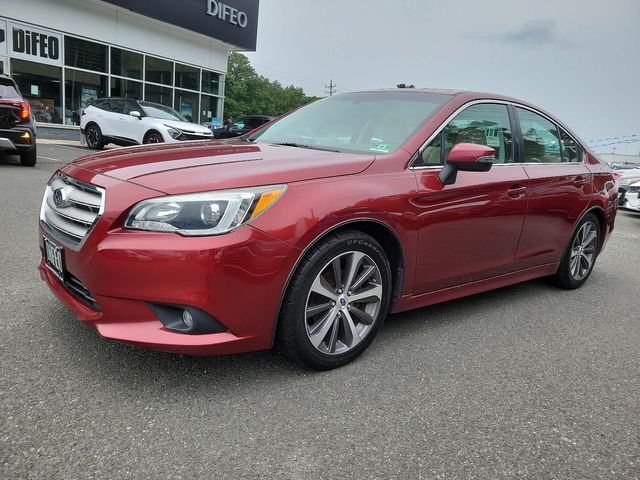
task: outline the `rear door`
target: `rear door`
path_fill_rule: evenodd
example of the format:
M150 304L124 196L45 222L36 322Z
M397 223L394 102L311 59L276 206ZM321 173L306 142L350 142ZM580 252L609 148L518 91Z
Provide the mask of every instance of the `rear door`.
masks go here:
M513 271L516 250L525 218L527 190L527 177L522 165L514 162L514 144L509 113L506 104L481 103L468 107L460 113L421 151L414 166L418 187L417 195L410 200L419 219L419 239L415 286L415 293L420 294L495 276ZM489 146L496 150L496 162L489 172L458 172L455 184L442 186L438 178L441 166L453 146L458 143L474 143Z
M517 253L518 266L524 268L559 261L573 232L574 225L588 206L593 190L591 173L583 162L583 153L581 147L567 132L541 113L529 109L514 107L515 116L518 122L523 165L528 178L528 198L527 215Z

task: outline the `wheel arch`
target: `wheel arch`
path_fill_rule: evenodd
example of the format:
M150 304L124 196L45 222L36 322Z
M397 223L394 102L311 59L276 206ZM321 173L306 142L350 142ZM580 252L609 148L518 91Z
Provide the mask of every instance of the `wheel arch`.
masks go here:
M163 138L163 142L164 141L164 137L160 131L157 128L153 127L151 128L150 128L144 133L143 138L143 143L145 143L147 139L150 134L155 133L159 135Z
M607 224L606 219L606 215L604 209L597 205L595 205L588 208L579 219L575 226L577 226L584 217L590 213L595 215L598 221L600 230L600 237L598 240L598 254L603 247L606 234Z
M272 345L277 332L282 305L291 280L301 261L312 247L325 239L328 235L347 230L356 230L368 234L379 242L388 258L391 267L392 283L392 295L389 306L389 312L391 312L395 303L400 296L404 283L405 261L399 237L392 227L380 220L371 218L356 218L339 223L325 230L311 241L301 252L289 273L278 303L272 334Z

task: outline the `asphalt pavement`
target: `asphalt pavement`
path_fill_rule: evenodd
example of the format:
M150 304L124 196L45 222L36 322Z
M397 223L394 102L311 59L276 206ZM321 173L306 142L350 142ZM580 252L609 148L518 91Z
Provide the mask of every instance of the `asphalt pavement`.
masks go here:
M37 231L38 213L44 186L56 167L87 152L77 147L42 144L36 168L19 167L15 158L0 159L0 479L229 479L252 478L303 479L329 478L440 479L639 479L640 470L640 214L619 212L615 232L585 287L565 292L538 280L390 317L371 348L357 361L336 371L317 373L302 370L271 351L204 359L153 352L101 339L94 329L83 326L48 290L35 271L39 258Z

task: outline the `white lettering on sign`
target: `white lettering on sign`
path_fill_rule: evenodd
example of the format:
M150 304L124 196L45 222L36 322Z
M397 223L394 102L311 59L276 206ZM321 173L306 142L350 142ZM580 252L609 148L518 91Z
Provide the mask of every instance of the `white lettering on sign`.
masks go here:
M11 41L10 48L10 56L36 62L58 65L62 65L62 36L54 32L34 28L26 25L10 24L9 29L10 33L9 40Z
M216 17L221 20L245 29L248 23L248 18L245 12L242 11L225 4L220 1L214 0L208 0L207 7L207 14L211 16Z

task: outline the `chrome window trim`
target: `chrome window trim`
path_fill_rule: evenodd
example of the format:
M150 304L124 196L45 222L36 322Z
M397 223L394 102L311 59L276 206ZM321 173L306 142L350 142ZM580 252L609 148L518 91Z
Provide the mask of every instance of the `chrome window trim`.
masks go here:
M557 129L562 129L577 144L582 148L582 162L513 162L505 164L494 164L494 166L507 165L562 165L571 164L575 165L586 164L584 154L586 150L584 146L576 138L554 119L543 113L531 107L512 101L485 99L477 99L466 103L461 106L449 116L419 148L412 156L408 164L408 170L438 169L443 167L443 165L433 166L412 166L417 159L418 154L430 144L436 136L440 134L449 123L459 114L466 109L474 105L481 104L497 104L511 106L528 110L546 119L555 125Z

